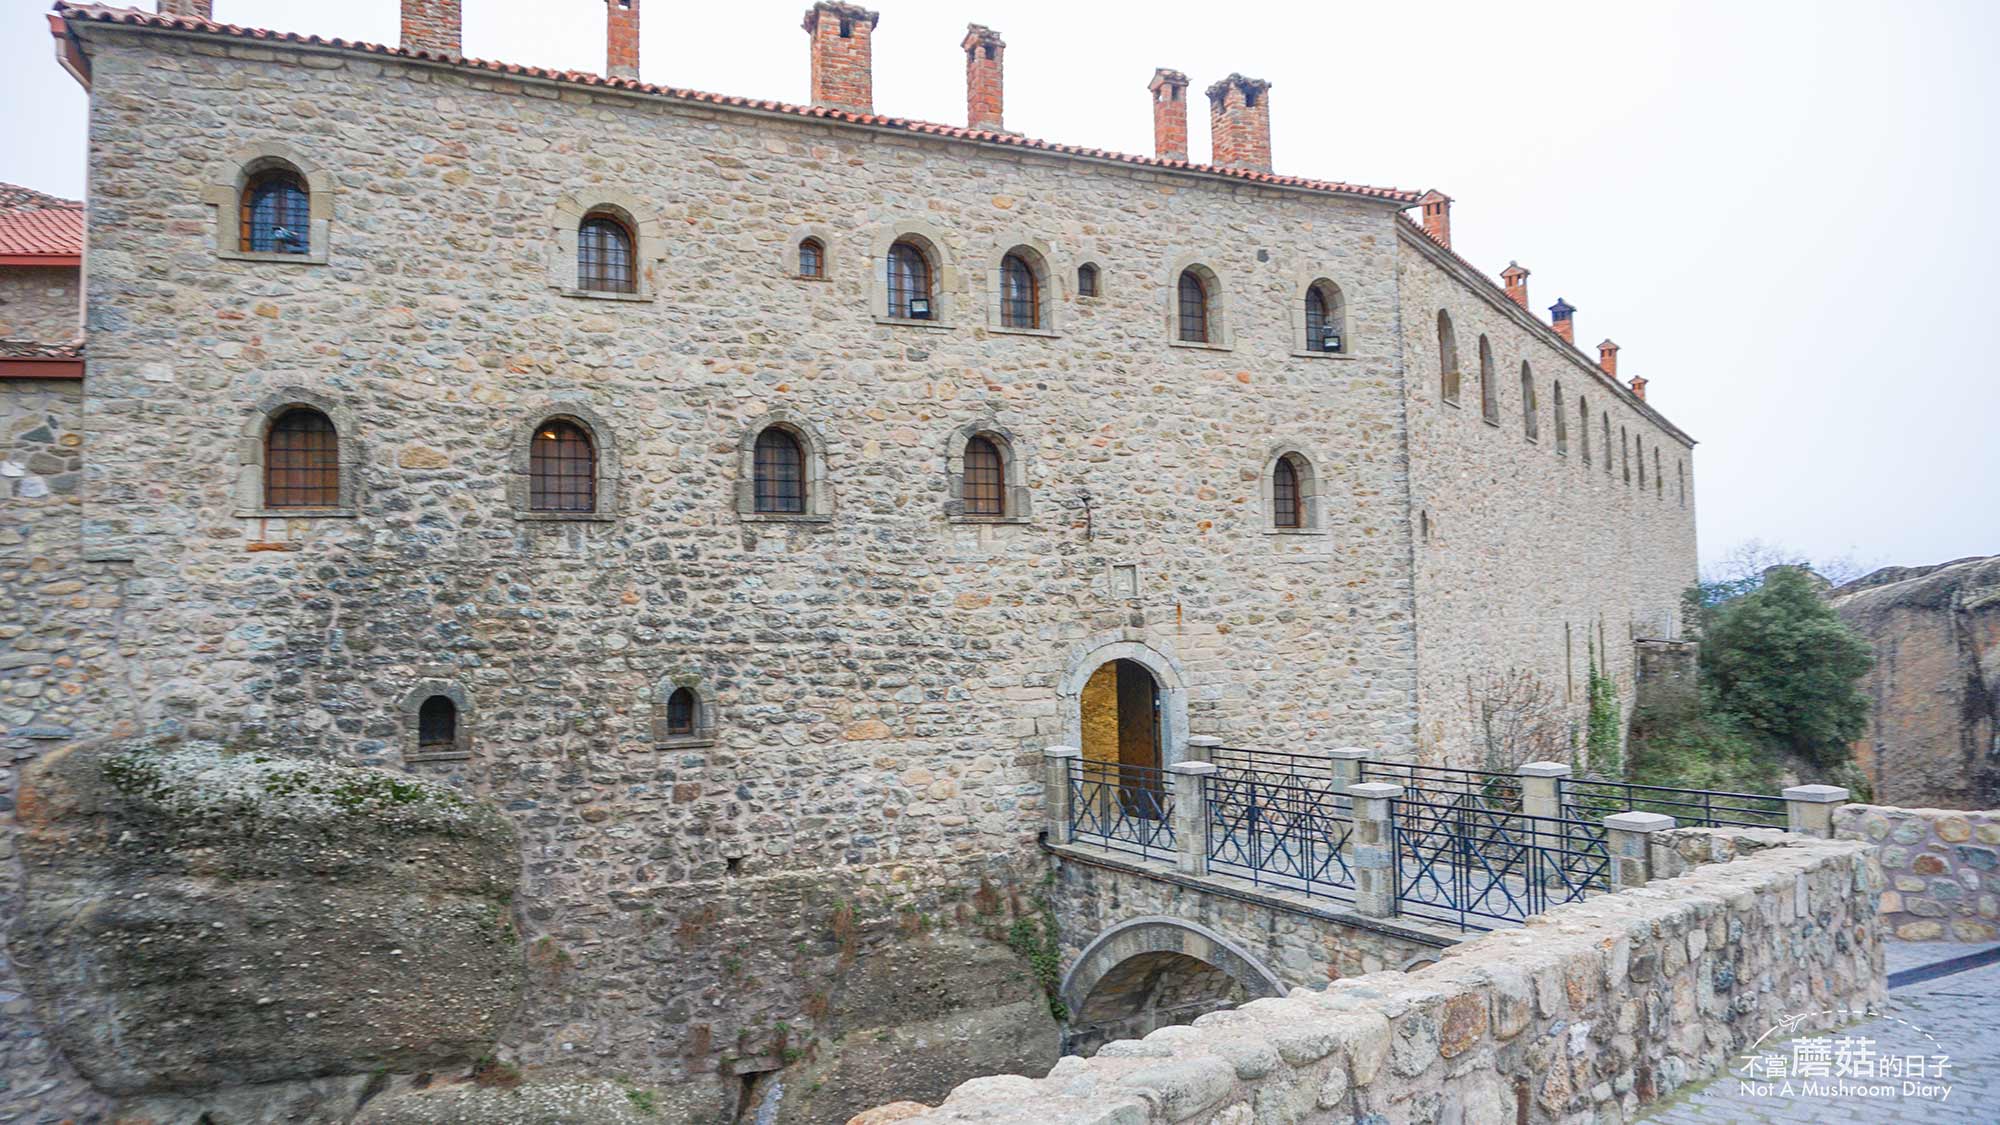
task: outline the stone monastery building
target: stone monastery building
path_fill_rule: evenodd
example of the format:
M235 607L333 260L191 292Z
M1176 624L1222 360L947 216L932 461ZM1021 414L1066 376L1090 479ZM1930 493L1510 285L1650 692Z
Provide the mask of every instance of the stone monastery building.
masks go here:
M742 1027L693 1028L721 990L744 1025L798 1008L781 973L730 970L726 949L663 962L647 919L707 904L782 948L815 885L921 895L1034 859L1043 747L1082 743L1088 757L1174 763L1192 735L1274 752L1361 745L1388 757L1476 767L1497 712L1543 708L1568 754L1594 662L1630 706L1637 642L1676 639L1679 594L1696 576L1693 442L1617 376L1617 346L1579 351L1570 305L1534 312L1518 265L1493 280L1451 250L1450 198L1275 173L1269 84L1233 74L1206 86L1214 152L1198 164L1186 149L1191 79L1169 68L1152 74L1153 156L1075 148L1005 131L1000 34L969 28L964 127L878 115L869 80L874 11L827 1L805 12L814 104L796 107L640 82L637 0L610 0L607 73L559 73L462 57L459 0L403 0L403 44L389 47L213 23L210 0L161 0L159 13L59 3L50 19L59 60L90 93L85 285L87 371L80 389L22 376L1 383L11 451L33 430L82 449L81 489L51 495L8 461L5 728L14 760L88 734L164 731L412 770L495 798L524 838L523 926L573 955L586 984L531 999L508 1041L528 1061L576 1051L654 1078L706 1072Z

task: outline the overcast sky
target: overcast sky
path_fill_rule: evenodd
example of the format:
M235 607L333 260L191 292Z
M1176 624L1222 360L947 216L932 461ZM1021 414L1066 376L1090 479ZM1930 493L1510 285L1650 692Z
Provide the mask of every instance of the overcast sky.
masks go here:
M967 21L993 25L1008 41L1007 125L1032 136L1147 154L1152 146L1145 84L1157 65L1187 71L1197 91L1231 71L1271 81L1275 164L1280 172L1416 189L1438 187L1454 197L1454 248L1492 274L1519 259L1538 313L1560 296L1577 307L1578 343L1619 342L1621 373L1648 377L1650 401L1696 439L1702 558L1712 561L1750 537L1867 565L1924 563L2000 551L2000 374L1987 346L2000 323L1992 272L2000 241L2000 3L1917 0L1899 3L1393 4L1180 0L1112 4L1059 0L883 0L875 50L876 107L885 113L960 124L964 119L962 35ZM642 56L647 81L792 101L808 100L805 0L646 0ZM41 0L0 1L0 179L74 197L82 193L84 94L54 63ZM466 0L465 51L480 57L592 71L602 68L604 0ZM392 43L397 37L397 0L215 0L225 22ZM1190 144L1198 160L1209 150L1203 100L1195 101Z

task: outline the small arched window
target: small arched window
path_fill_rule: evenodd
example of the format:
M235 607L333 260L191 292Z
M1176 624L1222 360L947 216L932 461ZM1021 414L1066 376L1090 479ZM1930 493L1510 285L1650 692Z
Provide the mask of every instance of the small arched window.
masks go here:
M1447 312L1441 309L1437 315L1437 326L1441 383L1441 399L1455 404L1459 401L1461 380L1454 332L1451 320Z
M421 704L418 717L418 747L420 752L428 754L450 753L458 749L458 710L456 704L446 695L432 695Z
M1568 425L1561 382L1557 380L1552 385L1552 415L1554 419L1556 452L1560 455L1566 455L1568 451Z
M1034 329L1042 327L1040 283L1034 268L1020 253L1008 253L1001 261L1001 322L1004 327Z
M1677 461L1677 482L1679 506L1685 508L1686 492L1686 478L1684 462Z
M283 412L272 423L265 439L265 506L272 508L332 508L340 506L338 435L333 424L323 412L309 407L294 407Z
M1643 446L1643 436L1635 434L1633 440L1634 452L1637 463L1637 482L1639 487L1642 491L1647 484L1645 453Z
M578 288L585 291L621 293L637 293L637 264L632 233L624 222L610 213L600 211L587 214L578 228Z
M1610 444L1611 430L1607 411L1601 415L1602 425L1602 441L1604 474L1608 477L1612 475L1612 460L1610 452Z
M310 249L309 192L302 177L292 168L271 168L253 175L246 184L242 195L240 249L247 252L307 255Z
M1079 297L1096 297L1100 295L1099 280L1099 269L1095 264L1085 263L1079 267L1077 288Z
M549 419L538 427L531 442L529 472L529 509L533 511L587 513L596 511L597 455L591 436L580 426L564 419Z
M1494 370L1494 362L1488 338L1482 334L1479 340L1479 372L1482 414L1484 420L1497 424L1499 420L1498 390Z
M687 687L678 687L669 695L666 711L666 732L669 737L692 737L697 731L697 702L694 691Z
M1273 469L1272 487L1273 507L1273 523L1275 527L1296 529L1304 526L1304 497L1297 468L1290 456L1279 458Z
M1528 362L1523 360L1520 370L1520 383L1525 437L1531 441L1539 441L1539 412L1531 368Z
M798 248L798 275L804 278L825 279L825 251L823 243L817 238L809 237L800 242Z
M1210 340L1209 297L1206 284L1196 271L1189 269L1181 273L1178 282L1178 337L1181 342L1206 343Z
M1621 455L1620 459L1623 482L1629 485L1632 480L1631 455L1631 446L1629 432L1625 427L1621 426L1619 432L1621 448Z
M803 514L806 510L805 456L798 439L786 430L773 426L765 429L757 437L754 449L754 511L758 513L783 514Z
M922 248L912 241L906 239L895 242L890 248L887 263L888 283L888 317L903 319L931 319L934 315L933 305L934 297L932 272L930 260Z
M1314 282L1307 290L1305 309L1306 332L1305 347L1307 351L1337 354L1345 352L1344 300L1338 287L1323 279Z
M1654 470L1653 475L1656 496L1656 500L1663 500L1664 492L1663 476L1661 470L1661 459L1657 443L1653 451Z
M1005 465L1001 452L993 440L982 435L969 438L964 451L963 497L965 514L977 516L1006 516L1006 494Z
M1579 434L1580 450L1583 464L1587 467L1591 464L1591 449L1589 419L1589 413L1586 396L1579 395L1578 399L1579 417Z

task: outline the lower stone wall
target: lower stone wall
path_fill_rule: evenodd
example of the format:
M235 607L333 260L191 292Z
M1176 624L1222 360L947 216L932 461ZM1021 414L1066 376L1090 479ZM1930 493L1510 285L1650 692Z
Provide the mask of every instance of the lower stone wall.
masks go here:
M1872 843L1886 881L1879 906L1885 927L1899 940L1978 942L2000 941L2000 810L1970 811L1849 804L1836 811L1834 819L1836 837Z
M1521 929L1492 933L1451 949L1440 962L1408 973L1374 973L1251 1003L1104 1047L1094 1058L1067 1057L1044 1078L993 1076L962 1084L939 1108L884 1107L857 1120L926 1125L975 1121L991 1125L1093 1121L1246 1124L1253 1122L1458 1121L1470 1125L1624 1119L1686 1082L1712 1076L1780 1019L1801 1015L1806 1029L1835 1026L1843 1013L1884 1000L1880 923L1874 907L1880 874L1865 843L1793 836L1640 888L1556 908Z

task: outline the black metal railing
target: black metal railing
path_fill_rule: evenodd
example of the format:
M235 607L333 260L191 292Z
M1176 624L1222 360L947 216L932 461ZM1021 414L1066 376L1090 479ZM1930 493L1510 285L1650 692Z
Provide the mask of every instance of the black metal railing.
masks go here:
M1072 758L1069 769L1071 839L1142 857L1172 860L1176 852L1171 776L1160 768Z
M1652 812L1673 816L1678 827L1710 827L1787 828L1789 821L1786 800L1779 796L1655 786L1619 781L1566 778L1558 780L1558 797L1564 816L1599 822L1606 815L1629 811Z
M1331 760L1320 756L1287 752L1255 751L1233 748L1213 748L1210 760L1220 770L1237 770L1279 774L1330 782L1334 777L1334 766Z
M1210 870L1245 877L1255 883L1314 896L1352 900L1354 877L1343 850L1353 829L1351 803L1345 795L1332 791L1327 780L1301 773L1219 766L1204 779L1204 799L1209 811L1207 853Z
M1359 772L1362 780L1369 782L1388 782L1404 786L1404 799L1448 807L1464 806L1488 811L1518 813L1522 811L1522 792L1520 778L1516 774L1432 766L1363 761Z
M1465 929L1488 928L1494 923L1516 923L1552 907L1611 889L1611 866L1607 829L1581 821L1485 811L1467 802L1439 804L1399 799L1391 802L1392 868L1400 914L1454 923Z

